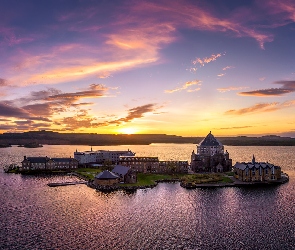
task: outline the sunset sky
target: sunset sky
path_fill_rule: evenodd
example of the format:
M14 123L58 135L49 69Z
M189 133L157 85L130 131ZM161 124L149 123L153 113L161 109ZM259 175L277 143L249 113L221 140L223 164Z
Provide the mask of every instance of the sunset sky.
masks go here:
M121 133L161 133L188 136L206 136L210 130L215 136L264 135L272 134L295 137L295 0L228 0L224 1L216 0L147 1L143 0L125 1L58 0L52 1L26 0L2 0L0 6L0 132L19 132L37 130L51 130L59 132Z

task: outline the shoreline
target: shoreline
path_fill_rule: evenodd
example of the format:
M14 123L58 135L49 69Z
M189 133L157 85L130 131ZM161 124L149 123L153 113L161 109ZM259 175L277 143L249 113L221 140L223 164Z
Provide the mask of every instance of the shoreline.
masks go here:
M228 177L233 181L230 183L217 182L213 183L202 183L198 184L190 182L186 183L178 178L170 179L155 180L153 184L147 185L143 185L123 186L119 185L107 186L102 186L94 185L92 180L89 179L85 176L79 173L75 172L67 172L69 171L61 172L50 172L52 173L42 171L38 171L34 173L20 172L18 173L26 175L51 174L56 175L62 174L75 176L81 180L83 180L87 186L101 192L122 191L135 191L139 189L145 189L152 188L156 187L159 183L174 183L179 182L181 187L187 189L208 188L212 188L235 187L266 187L280 185L289 182L289 177L287 173L282 173L282 178L278 180L273 181L269 181L259 182L261 181L253 182L244 182L237 179L235 177L226 175ZM64 186L63 183L59 183L59 185L54 186Z
M152 188L156 187L159 183L174 183L179 182L181 187L184 188L188 189L207 188L213 188L236 187L266 187L275 186L287 183L289 181L289 177L286 173L281 179L276 181L254 182L243 182L238 180L233 177L232 180L235 182L231 183L211 183L193 184L189 184L191 183L186 184L182 181L178 179L164 180L158 180L153 184L145 186L121 186L117 185L111 186L97 186L92 183L88 182L87 186L88 186L102 192L123 191L135 191L138 189L143 189Z

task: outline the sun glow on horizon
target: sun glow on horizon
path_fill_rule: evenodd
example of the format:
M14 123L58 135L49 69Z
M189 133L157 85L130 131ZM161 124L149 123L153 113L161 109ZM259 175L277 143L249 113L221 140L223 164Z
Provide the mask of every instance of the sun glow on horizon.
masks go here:
M140 132L139 129L132 127L126 127L118 129L118 133L121 134L136 134Z

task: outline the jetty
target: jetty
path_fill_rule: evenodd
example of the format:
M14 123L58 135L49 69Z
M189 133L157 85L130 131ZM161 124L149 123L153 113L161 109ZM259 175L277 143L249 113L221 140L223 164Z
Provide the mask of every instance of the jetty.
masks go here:
M46 184L50 187L66 186L71 185L85 184L89 183L86 181L75 181L71 182L67 182L51 183Z

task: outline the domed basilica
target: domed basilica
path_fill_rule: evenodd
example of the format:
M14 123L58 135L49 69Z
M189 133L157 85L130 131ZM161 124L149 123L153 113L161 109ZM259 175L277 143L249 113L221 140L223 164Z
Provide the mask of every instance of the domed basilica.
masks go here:
M191 170L195 172L223 172L230 171L232 167L232 161L229 157L229 153L224 151L224 147L221 142L216 139L211 132L197 145L197 154L193 150L191 157Z

